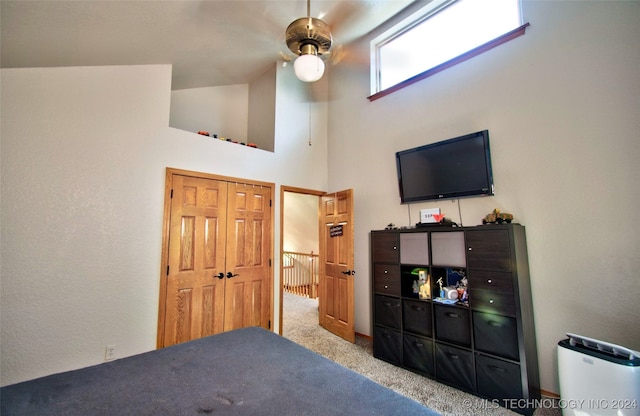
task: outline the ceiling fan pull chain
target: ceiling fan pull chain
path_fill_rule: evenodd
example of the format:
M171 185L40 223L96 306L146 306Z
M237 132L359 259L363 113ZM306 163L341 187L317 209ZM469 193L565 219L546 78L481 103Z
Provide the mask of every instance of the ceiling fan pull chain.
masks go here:
M312 118L311 112L312 110L311 106L311 102L309 101L308 107L309 117L309 138L308 145L311 146L312 146L312 137L311 116ZM310 93L309 94L310 96Z

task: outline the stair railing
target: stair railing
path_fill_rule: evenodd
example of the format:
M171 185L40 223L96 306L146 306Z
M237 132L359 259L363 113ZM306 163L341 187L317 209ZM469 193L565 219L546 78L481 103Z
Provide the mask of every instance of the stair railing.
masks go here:
M290 293L314 299L318 294L318 255L313 253L307 253L291 252L285 251L283 254L283 284L284 290Z

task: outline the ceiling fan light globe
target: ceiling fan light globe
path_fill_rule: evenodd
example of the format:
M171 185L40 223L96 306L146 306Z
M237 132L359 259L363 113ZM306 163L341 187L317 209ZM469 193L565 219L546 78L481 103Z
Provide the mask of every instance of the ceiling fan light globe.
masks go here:
M318 80L323 76L325 65L323 61L318 56L310 54L302 55L295 59L294 64L294 71L297 78L304 82L314 82Z

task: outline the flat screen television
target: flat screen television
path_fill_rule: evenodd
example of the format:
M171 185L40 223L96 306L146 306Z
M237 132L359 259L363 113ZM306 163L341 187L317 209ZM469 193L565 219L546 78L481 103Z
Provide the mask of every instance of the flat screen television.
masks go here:
M458 198L463 197L493 195L494 191L488 129L478 132L402 151L396 152L396 158L401 202L406 203L429 200Z

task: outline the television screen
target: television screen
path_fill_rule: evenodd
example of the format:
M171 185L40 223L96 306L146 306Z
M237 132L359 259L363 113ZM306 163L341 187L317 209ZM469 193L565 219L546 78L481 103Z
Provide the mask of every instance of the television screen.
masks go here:
M493 181L490 154L488 129L474 133L402 151L396 153L397 169L402 203L430 200L485 195L493 195Z

